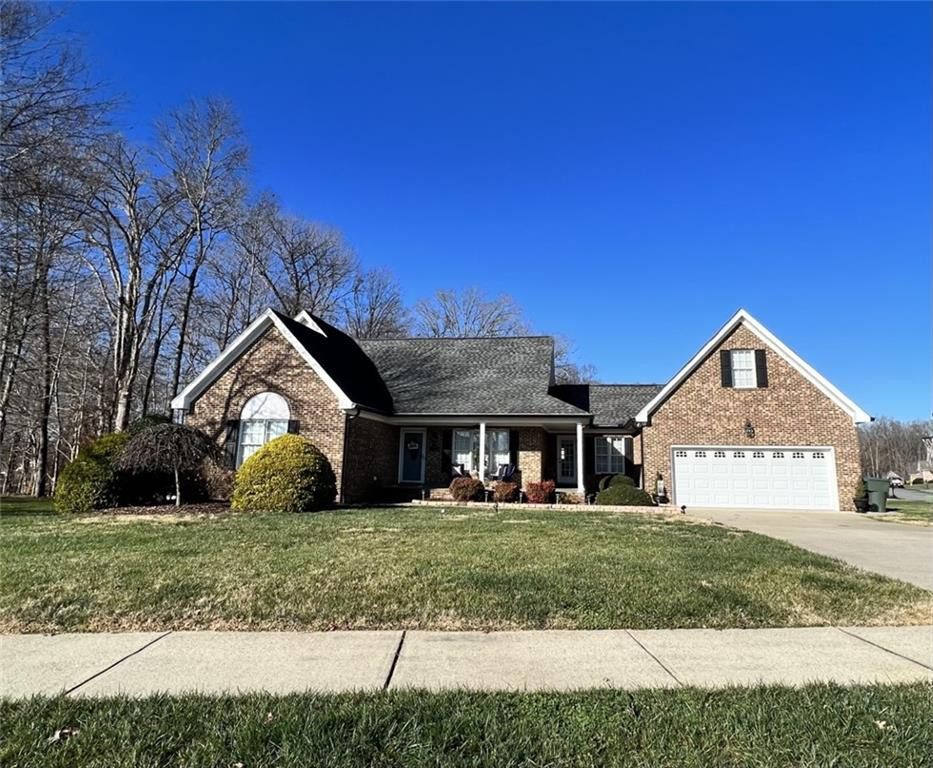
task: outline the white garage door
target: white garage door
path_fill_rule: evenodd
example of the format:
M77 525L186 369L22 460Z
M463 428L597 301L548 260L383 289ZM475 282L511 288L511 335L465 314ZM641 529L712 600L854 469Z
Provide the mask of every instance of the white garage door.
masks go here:
M706 507L732 507L798 509L834 509L838 507L834 456L831 449L764 447L753 449L718 446L674 448L674 501L679 505Z

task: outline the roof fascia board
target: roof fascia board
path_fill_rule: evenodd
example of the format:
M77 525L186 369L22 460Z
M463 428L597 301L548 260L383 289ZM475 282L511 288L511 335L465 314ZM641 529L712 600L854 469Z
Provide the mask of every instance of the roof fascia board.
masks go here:
M636 423L645 424L650 423L650 416L709 355L737 326L743 324L835 403L850 415L855 423L863 423L871 420L871 416L852 401L756 320L744 309L739 309L687 363L675 375L652 400L643 407L636 416Z
M401 414L387 415L376 412L360 409L357 416L372 420L395 425L406 426L434 425L467 426L482 422L494 426L538 425L542 426L551 425L569 426L579 423L585 426L589 423L589 416L554 416L521 414L488 416L479 414L475 415Z

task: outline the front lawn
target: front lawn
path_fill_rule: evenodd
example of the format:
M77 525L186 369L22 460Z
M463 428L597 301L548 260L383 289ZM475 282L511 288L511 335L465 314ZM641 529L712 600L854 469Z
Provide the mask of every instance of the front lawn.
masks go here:
M739 627L919 623L929 619L932 594L913 586L865 572L778 540L708 524L576 507L563 511L501 511L423 508L349 509L304 515L223 514L197 517L171 514L145 517L24 515L0 516L0 632L37 632L187 629L259 629L428 628L435 629Z
M887 500L887 514L879 515L872 518L878 520L900 522L924 525L933 525L933 496L930 501L906 500L896 498Z
M473 768L523 766L677 766L682 767L859 766L931 766L933 691L927 684L847 687L816 685L799 688L762 687L708 691L693 689L627 692L606 690L572 693L535 693L401 692L369 694L209 697L201 696L103 699L41 699L0 703L0 764L13 768L190 766L302 767L307 766L469 766ZM53 735L65 727L72 736L55 740Z

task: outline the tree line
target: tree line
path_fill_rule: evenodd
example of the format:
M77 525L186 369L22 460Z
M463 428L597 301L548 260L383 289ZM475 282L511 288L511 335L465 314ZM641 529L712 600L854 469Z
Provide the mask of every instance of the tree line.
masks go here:
M926 459L926 450L921 439L933 435L933 421L913 421L907 422L881 417L874 421L859 427L859 439L862 470L867 476L882 477L889 471L894 471L907 481L910 474L917 472L917 463Z
M500 336L531 331L520 306L508 295L489 296L479 289L442 290L407 307L398 283L389 268L366 269L337 229L288 212L272 192L253 190L249 179L249 147L232 104L213 98L194 100L164 115L148 142L133 141L114 124L117 105L92 78L79 49L56 29L60 11L45 5L3 0L0 9L2 88L0 92L0 458L0 493L50 494L60 470L88 439L107 432L125 430L133 418L166 411L171 397L268 305L292 315L305 308L359 337L407 335L450 336ZM573 363L570 342L558 338L557 377L564 382L591 380L593 369Z

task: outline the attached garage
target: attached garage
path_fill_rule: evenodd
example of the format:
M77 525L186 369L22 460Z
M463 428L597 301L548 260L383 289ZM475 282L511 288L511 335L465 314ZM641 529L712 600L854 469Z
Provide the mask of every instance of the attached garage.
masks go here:
M741 447L719 446L676 446L672 449L674 501L677 505L701 507L771 508L776 509L838 509L836 467L833 448L769 446Z

